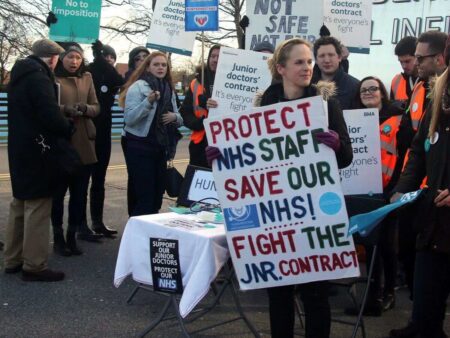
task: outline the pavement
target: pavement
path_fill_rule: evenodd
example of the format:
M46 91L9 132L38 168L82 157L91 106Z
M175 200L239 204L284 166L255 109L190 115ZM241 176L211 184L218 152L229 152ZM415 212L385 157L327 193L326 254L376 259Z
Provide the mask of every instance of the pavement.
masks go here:
M19 337L135 337L155 318L167 297L144 290L139 291L130 305L125 302L137 283L128 277L118 289L113 286L114 269L121 238L127 220L126 201L126 171L119 143L114 142L110 167L107 174L106 189L105 224L118 228L119 234L116 239L105 239L99 244L95 243L79 242L84 254L77 257L62 257L50 254L49 264L51 268L64 271L67 277L64 281L55 283L23 282L19 275L7 275L0 271L0 337L10 338ZM384 313L382 317L368 317L364 319L368 338L386 337L390 329L401 327L406 324L410 314L411 306L406 289L398 289L397 294L397 303L394 309ZM244 311L262 337L270 337L267 297L264 290L238 292ZM188 330L193 331L235 317L237 313L229 292L225 292L220 304L212 311L203 317L187 325ZM7 164L6 147L0 147L0 240L3 239L11 193ZM253 337L243 321L235 322L193 335L195 337ZM355 318L345 316L343 310L352 303L342 289L337 296L330 297L332 308L332 317L350 320ZM157 327L146 337L181 337L182 333L175 320L167 320ZM175 163L178 170L183 173L187 165L188 152L187 148L188 140L181 141ZM352 326L332 323L331 337L342 338L351 336ZM162 213L176 201L165 196ZM304 331L297 319L296 336L304 336ZM447 312L445 330L450 333L450 313ZM0 270L3 271L3 254L0 250ZM200 305L208 303L213 296L208 295Z

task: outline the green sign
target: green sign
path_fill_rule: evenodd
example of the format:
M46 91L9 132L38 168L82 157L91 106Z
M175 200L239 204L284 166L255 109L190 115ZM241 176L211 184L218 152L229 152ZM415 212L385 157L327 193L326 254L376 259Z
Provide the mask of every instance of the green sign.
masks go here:
M52 6L52 10L57 18L57 23L51 25L50 32L50 39L61 42L72 41L83 43L91 43L98 39L101 13L101 0L53 0Z

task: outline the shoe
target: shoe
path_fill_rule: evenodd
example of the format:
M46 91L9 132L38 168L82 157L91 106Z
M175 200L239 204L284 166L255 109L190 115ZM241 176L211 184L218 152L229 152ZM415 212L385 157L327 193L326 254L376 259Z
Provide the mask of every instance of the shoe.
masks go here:
M34 281L51 282L60 281L64 279L65 275L63 272L50 270L51 269L46 269L41 271L35 272L30 272L23 270L22 273L22 280L25 281Z
M69 249L67 248L65 240L63 234L56 234L55 232L54 237L53 251L58 255L66 257L71 256L71 253Z
M77 239L78 239L90 242L101 242L100 239L104 236L102 235L93 233L87 226L83 226L77 233Z
M102 234L106 237L108 237L112 238L119 232L116 230L108 227L102 222L97 222L92 224L93 231L98 234Z
M67 232L67 245L66 243L67 248L71 254L76 256L81 255L84 253L78 248L75 237L75 232Z
M4 270L5 273L8 274L14 274L19 272L22 271L22 264L17 265L12 267L6 267Z
M383 309L382 299L376 299L375 301L367 302L363 312L363 315L368 316L372 316L379 317L382 315ZM357 309L353 307L354 308L346 308L344 311L347 315L356 316L359 314L359 309Z
M383 307L382 305L383 311L387 311L394 308L395 306L395 294L393 293L387 293L383 298Z
M394 329L390 331L389 336L389 337L394 338L415 338L418 334L419 331L417 325L414 325L416 324L410 322L407 326L399 329Z

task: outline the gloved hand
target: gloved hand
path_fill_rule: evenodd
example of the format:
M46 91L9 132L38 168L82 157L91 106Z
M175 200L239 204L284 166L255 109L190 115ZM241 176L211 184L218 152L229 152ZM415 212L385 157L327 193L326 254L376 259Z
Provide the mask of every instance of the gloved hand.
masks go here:
M101 41L97 39L92 45L93 54L94 58L96 58L103 55L102 54L103 45Z
M250 26L249 25L249 19L245 14L240 21L239 24L241 28L245 31L246 27Z
M329 147L335 151L335 152L339 151L340 147L340 141L339 136L335 131L331 130L327 131L329 132L319 132L312 134L315 139L315 140Z
M206 158L209 166L212 166L213 161L222 157L223 156L221 152L220 153L220 149L214 146L207 146L205 149Z
M46 23L49 28L51 24L53 24L57 23L58 20L54 13L51 11L50 11L46 19Z
M84 115L87 111L87 105L84 103L77 103L76 106L77 110L83 113Z
M77 109L76 105L71 104L69 105L64 105L64 107L63 111L65 116L70 117L75 117L82 116L83 114L82 112Z

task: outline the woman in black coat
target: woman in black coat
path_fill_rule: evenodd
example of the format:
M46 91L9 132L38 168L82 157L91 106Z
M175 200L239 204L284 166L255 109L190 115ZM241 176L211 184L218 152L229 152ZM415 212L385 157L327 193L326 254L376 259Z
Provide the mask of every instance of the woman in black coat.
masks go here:
M285 101L289 101L321 95L327 100L328 108L328 119L330 131L316 135L318 140L331 148L335 151L339 168L344 168L351 163L353 156L350 140L344 118L338 102L330 97L333 91L329 84L325 85L321 83L316 86L311 85L313 62L311 46L307 41L296 38L282 42L277 48L269 64L273 78L282 82L271 85L262 96L261 105L263 106ZM294 300L294 293L296 288L300 291L301 299L303 303L306 317L306 337L319 337L324 338L329 337L331 316L328 300L328 281L320 281L296 285L268 288L269 301L270 321L272 337L286 338L293 337L293 331L295 319Z

